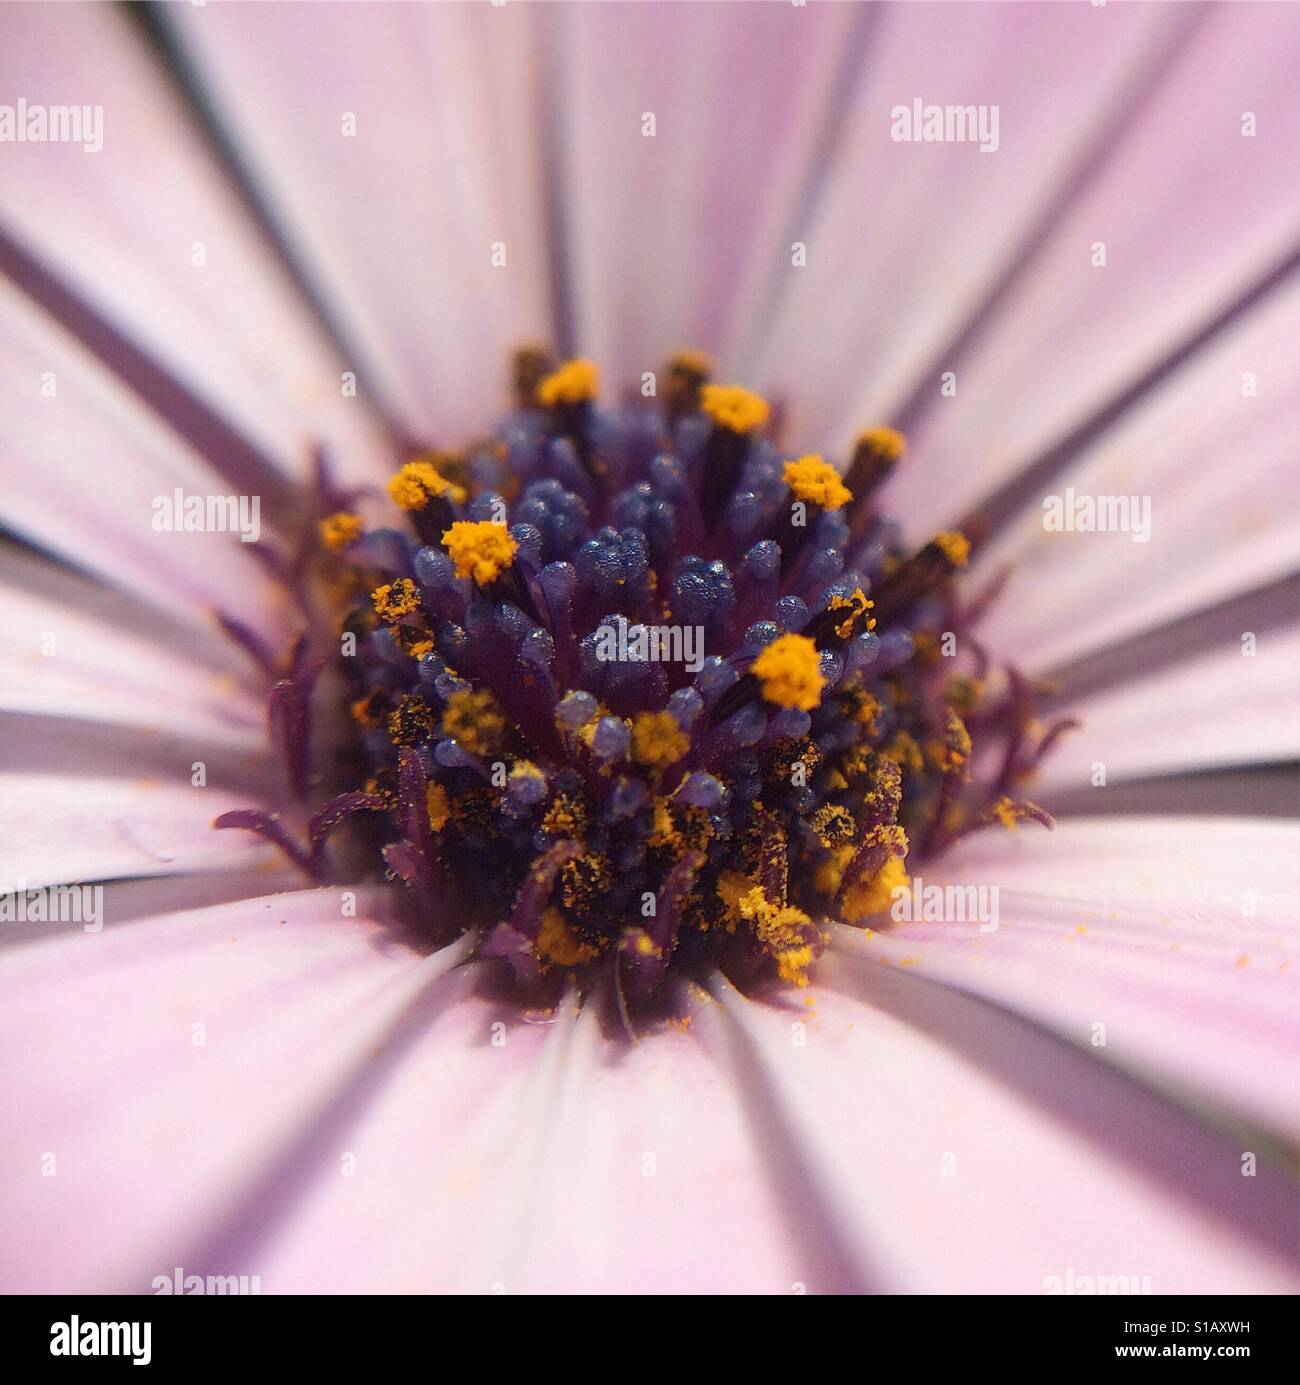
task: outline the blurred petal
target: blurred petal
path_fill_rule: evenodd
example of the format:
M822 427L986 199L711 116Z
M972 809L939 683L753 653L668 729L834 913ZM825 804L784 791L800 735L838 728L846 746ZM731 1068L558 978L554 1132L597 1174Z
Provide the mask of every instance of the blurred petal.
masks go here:
M1022 520L980 557L987 571L1011 563L1011 579L979 630L994 649L1030 653L1034 669L1049 668L1251 589L1294 569L1300 552L1300 517L1295 506L1277 501L1300 490L1300 459L1294 442L1300 421L1300 287L1300 281L1281 290L1236 329L1199 356L1110 435L1029 502ZM1148 538L1136 542L1132 534L1046 530L1048 495L1068 502L1067 486L1078 497L1130 496L1147 508ZM1258 393L1242 393L1249 374Z
M560 162L569 235L564 246L573 279L577 345L603 363L611 392L638 383L641 372L658 370L671 350L682 345L722 350L779 265L789 263L790 247L782 244L794 206L819 165L819 138L834 113L842 65L861 60L859 31L873 19L855 6L633 4L561 6L543 16L552 33L561 117Z
M1298 1141L1300 1133L1300 825L1227 818L1116 819L1063 821L1050 836L1037 832L976 838L923 870L924 884L998 887L998 928L986 933L975 923L950 921L885 923L873 937L838 927L835 944L980 995L1039 1021L1097 1058ZM1105 1025L1105 1046L1094 1047L1096 1024Z
M1300 15L1287 6L1231 7L1203 11L1188 42L1093 180L1058 223L1043 254L1030 262L1003 310L961 367L957 395L941 399L936 377L929 411L915 437L915 453L926 458L927 477L901 469L888 502L920 531L955 517L1058 442L1156 360L1174 351L1259 276L1295 249L1300 228L1300 185L1290 171L1300 130L1300 92L1293 76L1300 43ZM1256 115L1259 133L1250 138L1242 132L1245 113ZM1105 268L1091 262L1098 241L1106 246Z
M265 698L238 683L247 661L227 637L191 630L146 609L132 599L92 583L34 555L0 550L0 622L9 644L9 655L0 666L0 710L107 722L212 739L248 753L265 746Z
M1096 764L1104 764L1108 782L1205 767L1257 764L1300 758L1300 631L1260 632L1253 648L1239 640L1143 677L1136 678L1067 704L1065 709L1082 724L1056 745L1032 785L1032 794L1091 782Z
M789 1291L799 1275L773 1189L764 1176L764 1154L723 1075L687 1032L658 1034L629 1049L624 1038L603 1039L590 1007L577 1016L565 1005L550 1024L519 1023L507 1006L467 994L420 1035L359 1123L336 1141L356 1156L355 1176L338 1177L329 1154L318 1151L323 1174L303 1201L267 1241L267 1282L287 1291L639 1292Z
M212 821L223 812L251 806L248 794L143 778L135 780L0 771L0 881L7 890L25 882L28 887L144 875L173 874L228 865L245 867L255 861L276 861L274 852L249 833L213 831Z
M360 918L343 918L339 891L303 891L159 917L93 935L76 933L2 955L0 1025L8 1055L3 1098L8 1117L0 1134L0 1186L11 1249L0 1271L5 1289L149 1292L153 1276L203 1268L176 1256L199 1248L250 1181L263 1177L281 1145L366 1072L384 1069L377 1051L396 1022L462 953L454 948L426 959L392 945L367 917L368 900L360 898ZM229 1271L258 1273L256 1264Z
M80 106L102 106L101 149L88 153L76 144L7 143L0 189L0 220L48 268L282 467L304 478L312 441L331 442L341 474L371 476L381 454L381 439L362 401L341 396L341 364L236 194L162 65L124 10L109 6L70 10L41 5L7 6L0 58L0 89L22 93L30 103L59 104L74 97Z
M863 426L886 421L1003 275L1026 263L1067 197L1077 196L1103 150L1127 135L1124 125L1187 25L1187 17L1162 7L906 5L882 6L840 140L829 153L822 196L797 209L787 239L807 245L807 265L794 268L789 243L770 247L771 273L779 278L775 313L750 323L742 344L740 369L789 401L789 438L801 446L838 447ZM998 107L998 148L986 153L972 143L908 143L891 138L898 105L910 112L915 99L925 104L973 103Z
M277 648L282 636L283 594L273 586L248 546L233 533L155 531L155 501L171 508L177 488L187 497L226 494L222 481L118 384L108 372L16 291L0 283L0 522L36 545L143 598L148 603L192 620L217 608L268 636Z
M1261 1159L1257 1178L1242 1178L1239 1149L1101 1064L982 1002L832 948L822 961L809 1007L756 1004L719 984L719 1011L701 1018L710 1036L733 1047L733 1081L746 1083L752 1115L780 1119L834 1213L840 1234L869 1266L866 1284L808 1283L810 1290L876 1287L897 1292L1042 1293L1068 1274L1135 1277L1153 1292L1293 1291L1300 1279L1289 1222L1295 1196L1289 1179Z
M528 6L331 5L326 7L268 4L177 9L167 14L211 89L256 182L324 294L336 305L375 378L361 377L360 389L392 403L405 425L417 433L455 442L487 425L505 396L507 348L547 330L548 310L536 73L529 63L536 20ZM492 264L496 246L504 247L505 265Z

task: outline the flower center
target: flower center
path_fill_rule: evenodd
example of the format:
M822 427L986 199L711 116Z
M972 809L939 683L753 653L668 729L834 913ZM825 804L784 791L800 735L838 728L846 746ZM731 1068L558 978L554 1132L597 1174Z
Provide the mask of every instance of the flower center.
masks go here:
M261 831L318 880L329 876L328 837L351 818L354 864L399 882L407 912L431 944L475 929L479 955L500 958L523 985L614 974L627 1002L649 1002L670 974L704 976L717 967L745 988L771 979L802 987L828 940L829 918L862 924L886 910L908 883L905 859L932 856L969 831L1048 816L1014 795L1056 735L1033 720L1034 688L1013 670L998 672L974 637L953 576L969 559L967 537L951 531L909 554L874 497L905 453L902 436L884 427L863 432L843 473L819 456L784 457L769 433L769 403L741 387L712 383L706 357L684 352L668 364L662 402L602 407L596 366L582 359L557 366L537 348L517 353L513 375L519 406L486 442L408 460L388 484L387 516L367 526L349 498L323 484L310 555L341 618L326 651L356 733L330 762L338 793L305 822L306 846L273 813L230 813L217 824ZM297 790L305 789L311 702L320 665L299 641L272 693L271 724Z

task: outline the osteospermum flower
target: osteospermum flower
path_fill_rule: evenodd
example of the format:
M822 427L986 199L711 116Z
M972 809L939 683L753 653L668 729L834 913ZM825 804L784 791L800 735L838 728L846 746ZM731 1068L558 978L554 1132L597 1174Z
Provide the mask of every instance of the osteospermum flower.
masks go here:
M85 99L84 149L38 137L0 144L0 343L5 701L1 1174L8 1288L150 1290L161 1276L256 1275L263 1290L1062 1290L1079 1280L1135 1279L1158 1291L1294 1288L1296 830L1268 814L1271 778L1241 769L1295 758L1294 515L1268 497L1293 485L1297 242L1295 14L1177 7L361 7L3 10L0 72L28 109ZM928 107L987 83L982 145L925 135Z

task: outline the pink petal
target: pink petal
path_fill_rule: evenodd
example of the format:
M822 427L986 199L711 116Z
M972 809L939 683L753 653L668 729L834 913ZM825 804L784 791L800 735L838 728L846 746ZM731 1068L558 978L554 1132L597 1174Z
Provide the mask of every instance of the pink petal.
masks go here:
M283 599L245 543L232 533L166 532L154 530L155 500L172 500L178 488L187 496L227 495L229 488L100 365L15 290L0 283L0 521L35 544L165 610L192 621L218 608L266 635L277 649L284 638Z
M890 498L920 532L956 517L1129 385L1150 364L1179 346L1294 247L1300 185L1291 175L1292 153L1300 136L1300 96L1293 76L1300 18L1289 6L1231 7L1205 11L1168 75L1154 85L1132 127L1122 132L1100 172L1056 226L1047 252L1029 264L1010 301L960 371L957 396L938 398L914 441L928 468L901 470ZM1257 115L1258 135L1244 137L1241 122L1248 111ZM1090 263L1095 241L1107 246L1106 268ZM1082 66L1076 80L1091 81Z
M239 683L249 672L247 659L224 634L194 631L151 612L134 601L25 552L0 552L0 622L9 643L9 657L0 667L0 710L98 721L214 740L229 748L247 753L265 748L265 696Z
M0 887L6 889L119 878L127 876L175 874L224 867L245 867L261 862L279 865L275 852L249 833L213 830L212 823L220 814L258 802L253 791L216 787L194 787L186 780L0 770ZM140 747L118 734L124 759L140 756Z
M674 347L693 346L728 352L743 323L761 309L773 277L789 264L788 226L818 160L821 133L834 116L841 70L857 56L864 16L852 7L582 5L542 11L559 70L547 95L558 106L566 255L574 285L577 343L602 363L611 392L639 384L642 371L657 371ZM643 133L648 115L654 118L654 134Z
M1293 569L1300 546L1300 520L1295 507L1277 501L1300 488L1300 465L1294 441L1300 420L1300 354L1295 351L1300 292L1300 283L1280 291L1236 329L1200 355L1110 435L1031 500L1023 518L980 559L986 572L1011 562L1013 575L980 631L994 648L1025 653L1036 669L1049 668L1270 582ZM1149 539L1138 543L1131 534L1047 531L1045 496L1067 500L1067 486L1078 496L1131 496L1149 503ZM1242 395L1243 375L1255 375L1258 395Z
M126 14L108 6L68 11L34 5L9 12L0 60L0 90L23 94L29 103L102 105L102 149L88 154L78 145L12 143L5 145L5 177L0 183L0 216L34 255L186 386L286 469L305 477L311 441L330 441L341 473L357 478L374 475L383 445L364 402L341 395L341 363L242 204L163 67ZM193 263L199 245L207 262Z
M4 954L0 1029L7 1054L4 1127L0 1134L0 1187L11 1248L0 1271L6 1289L148 1292L154 1277L180 1267L201 1271L202 1246L216 1241L244 1189L266 1177L302 1129L309 1128L352 1083L384 1070L375 1053L396 1024L460 955L456 948L426 959L390 946L360 898L360 918L343 918L340 891L305 891L154 918L93 936L74 935ZM55 1175L42 1177L42 1160L55 1159ZM259 1272L254 1264L234 1266L236 1272Z
M209 82L255 177L326 298L338 308L361 353L362 390L391 401L409 429L454 442L484 427L500 409L506 386L505 352L521 339L549 333L537 85L533 59L535 18L526 6L331 6L319 9L269 5L253 11L236 6L170 12L204 80ZM506 266L492 265L495 243L505 246ZM344 131L345 116L355 116L355 135Z
M1091 784L1097 763L1104 765L1108 782L1204 767L1270 763L1300 757L1300 631L1260 630L1250 653L1240 640L1068 704L1068 712L1083 724L1056 745L1030 787L1031 794L1045 794L1060 787Z
M702 1019L709 1040L732 1046L731 1081L744 1081L753 1118L782 1123L793 1150L786 1167L801 1167L834 1213L833 1227L859 1264L856 1283L805 1277L811 1291L852 1288L910 1292L1044 1293L1067 1274L1148 1277L1151 1292L1293 1291L1300 1278L1286 1219L1294 1197L1288 1178L1263 1162L1255 1180L1241 1177L1240 1149L1094 1062L1011 1017L905 972L832 951L823 959L810 1007L758 1005L719 985L720 1007ZM815 1246L811 1228L803 1246L810 1267Z
M638 1292L790 1292L812 1253L791 1243L800 1190L775 1187L762 1132L751 1124L732 1084L688 1031L655 1035L628 1050L625 1039L604 1038L589 1007L576 1018L566 1005L550 1023L520 1023L509 1007L464 991L396 1058L388 1081L356 1119L311 1150L317 1175L308 1193L266 1237L265 1283L279 1291ZM355 1156L355 1173L340 1176L344 1152ZM493 1025L501 1023L504 1045L494 1046Z
M1155 7L1006 6L881 6L839 140L830 147L819 198L793 209L782 240L767 249L779 299L774 317L752 319L741 347L741 369L788 401L791 445L838 448L865 425L886 422L1021 252L1018 247L1064 185L1069 186L1094 145L1171 42L1181 22L1174 12ZM891 139L895 106L911 107L918 97L924 104L982 104L999 108L999 147L987 154L971 143L908 143ZM792 268L790 239L807 244L807 267ZM944 497L955 478L945 476Z
M925 883L998 886L998 930L960 922L883 922L874 937L839 928L835 942L877 961L908 964L916 973L991 999L1043 1023L1096 1058L1200 1098L1293 1139L1300 1137L1300 967L1300 913L1300 830L1294 823L1227 819L1108 819L1063 821L1054 832L980 837L920 872ZM1092 1047L1095 1023L1106 1025L1105 1047Z

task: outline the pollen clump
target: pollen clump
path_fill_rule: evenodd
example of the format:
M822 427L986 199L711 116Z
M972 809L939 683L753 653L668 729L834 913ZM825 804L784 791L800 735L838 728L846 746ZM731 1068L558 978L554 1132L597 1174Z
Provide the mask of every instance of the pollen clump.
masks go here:
M429 736L436 722L433 711L425 700L416 694L407 697L389 714L387 723L389 738L397 745L414 747Z
M587 827L587 810L582 800L563 793L557 797L547 810L542 820L541 830L548 835L561 838L581 839Z
M443 545L453 560L457 577L462 579L471 578L481 586L491 583L506 569L513 564L518 545L505 526L491 521L456 521L443 536Z
M599 388L599 369L591 360L579 358L567 362L541 381L537 388L537 398L544 407L554 407L561 404L573 405L595 398Z
M857 837L857 824L852 814L841 805L827 804L817 810L810 820L810 825L819 842L829 849L837 849L850 845Z
M442 731L473 755L491 755L499 749L505 731L506 723L491 693L486 690L462 689L448 696L441 720Z
M906 889L911 882L903 860L900 856L891 856L869 880L855 883L845 892L842 902L843 913L847 921L855 923L887 910L894 901L894 892L898 889Z
M701 410L719 426L738 434L747 434L766 423L770 413L770 405L762 397L739 386L705 384L701 391Z
M428 460L418 459L407 463L390 480L387 487L390 497L404 512L423 510L433 498L447 496L458 503L463 502L467 494L461 487L450 482Z
M759 654L752 666L752 672L759 681L764 699L777 706L810 711L819 706L825 681L821 671L819 654L812 640L803 635L790 633L778 637Z
M410 614L418 608L420 600L418 590L410 578L399 578L393 582L379 586L371 593L374 609L383 619L393 621Z
M450 802L446 789L434 780L428 784L426 791L426 802L429 824L434 833L441 832L451 816Z
M638 763L654 769L665 769L683 757L689 749L690 742L673 715L666 711L640 713L633 719L631 745L632 757Z
M820 456L810 455L783 464L783 481L798 500L817 506L824 511L836 511L853 499L852 493L843 483L838 472Z
M874 629L877 623L874 617L868 617L867 613L873 608L874 604L859 587L847 596L837 593L832 596L827 604L827 609L833 611L845 610L845 617L839 624L833 627L835 635L842 640L849 639L858 620L867 616L865 628L869 630Z
M970 545L968 540L961 532L945 531L936 535L934 541L954 568L965 567L969 559Z
M348 512L337 512L320 521L319 530L322 542L332 552L340 552L358 539L363 531L363 523L358 515Z
M536 952L539 959L544 965L556 965L570 967L592 960L599 955L599 949L581 939L572 931L559 908L551 907L543 911L536 943Z
M868 450L889 462L898 462L906 453L906 441L904 435L896 430L888 427L879 426L864 430L857 438L857 447Z
M751 923L758 938L777 962L779 976L788 983L804 988L808 983L806 970L816 959L816 954L808 938L812 925L808 915L795 907L770 903L761 887L754 886L738 898L736 906L741 916Z

